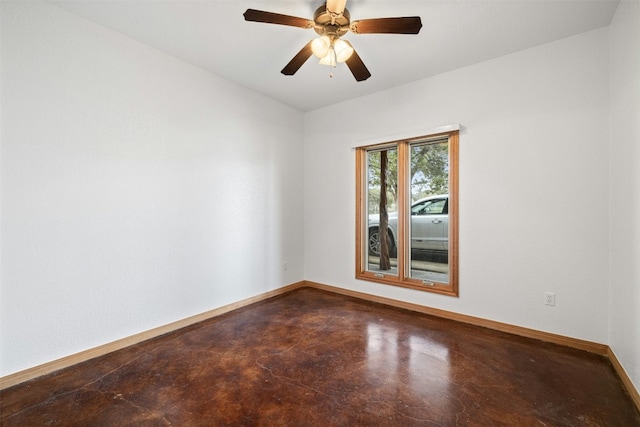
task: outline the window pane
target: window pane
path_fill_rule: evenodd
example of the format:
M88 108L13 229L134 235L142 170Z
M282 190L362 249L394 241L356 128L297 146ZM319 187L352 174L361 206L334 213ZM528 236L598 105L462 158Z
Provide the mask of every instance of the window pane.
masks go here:
M397 253L398 217L397 200L398 154L397 149L395 147L367 152L366 178L367 182L366 206L367 212L367 255L366 270L386 275L397 275Z
M426 282L449 283L448 241L449 237L448 197L449 189L449 165L448 142L446 141L412 144L410 151L410 198L411 206L410 210L411 220L409 226L410 254L411 265L409 273L409 277Z
M458 297L458 149L459 143L458 132L436 134L364 147L356 148L356 278L381 283Z

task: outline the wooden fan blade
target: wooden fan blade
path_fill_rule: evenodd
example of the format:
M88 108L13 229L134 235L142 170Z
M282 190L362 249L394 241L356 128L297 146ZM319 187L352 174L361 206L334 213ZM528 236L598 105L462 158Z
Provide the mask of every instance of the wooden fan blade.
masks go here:
M326 3L326 8L330 13L341 14L343 13L346 5L346 0L327 0Z
M369 78L371 74L365 65L362 60L354 49L352 55L345 61L348 67L357 81L363 81ZM349 42L345 40L351 47L353 47Z
M352 32L359 34L384 33L385 34L418 34L422 26L420 17L416 16L414 17L404 17L386 18L366 19L352 22L350 28Z
M294 75L298 70L307 60L312 54L312 50L311 47L312 41L309 41L292 59L281 71L282 74L287 75Z
M246 21L250 21L283 25L304 28L313 28L314 22L310 20L298 17L287 15L252 9L247 9L243 15Z

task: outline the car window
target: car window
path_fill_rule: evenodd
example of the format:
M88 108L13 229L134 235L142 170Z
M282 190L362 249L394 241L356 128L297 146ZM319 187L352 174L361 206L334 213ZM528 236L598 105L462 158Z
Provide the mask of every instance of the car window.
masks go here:
M412 215L433 215L447 213L444 210L446 203L447 199L436 199L434 200L430 200L423 202L417 204L412 207Z
M419 215L423 214L427 202L426 201L424 202L417 203L413 205L411 211L412 211L412 215Z

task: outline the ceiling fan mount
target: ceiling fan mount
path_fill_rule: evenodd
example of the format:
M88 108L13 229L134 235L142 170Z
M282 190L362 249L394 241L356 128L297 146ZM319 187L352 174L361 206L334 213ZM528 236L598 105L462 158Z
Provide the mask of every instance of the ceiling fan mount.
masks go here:
M327 0L327 3L321 6L314 12L313 20L287 15L252 9L247 9L244 15L246 21L258 22L290 26L306 29L312 28L320 37L308 42L281 71L284 75L293 75L313 54L320 58L320 63L335 67L337 63L345 62L357 81L362 81L372 76L362 60L348 41L340 39L344 35L350 31L356 34L418 34L422 26L420 16L380 18L351 21L349 12L345 6L347 0Z
M328 35L330 36L341 37L349 31L350 27L350 15L347 9L344 9L340 15L333 12L329 12L326 7L326 5L323 5L314 12L313 21L315 24L313 27L316 33L320 36Z

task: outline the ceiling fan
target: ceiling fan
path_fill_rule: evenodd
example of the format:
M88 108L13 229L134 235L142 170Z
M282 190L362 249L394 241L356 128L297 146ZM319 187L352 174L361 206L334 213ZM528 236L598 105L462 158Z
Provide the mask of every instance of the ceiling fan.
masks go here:
M363 81L371 76L369 71L350 43L340 38L349 31L358 34L418 34L422 26L420 17L396 17L369 19L350 21L350 13L345 7L347 0L327 0L325 4L318 8L314 13L313 20L287 15L252 9L247 9L243 15L246 21L258 22L283 25L309 29L313 28L319 37L312 40L305 45L281 71L285 75L294 75L303 64L313 55L320 57L320 63L335 67L337 63L345 62L357 81Z

